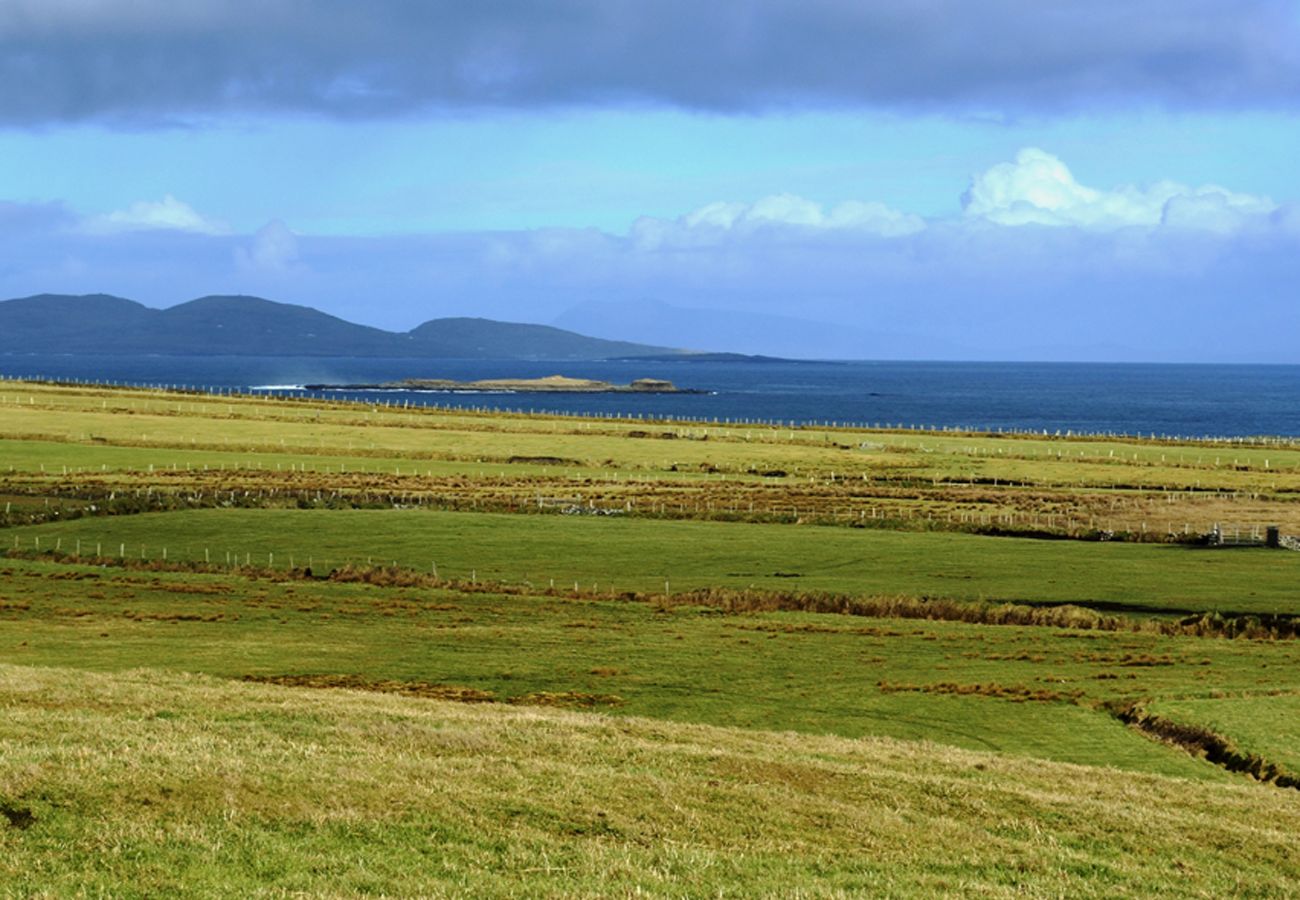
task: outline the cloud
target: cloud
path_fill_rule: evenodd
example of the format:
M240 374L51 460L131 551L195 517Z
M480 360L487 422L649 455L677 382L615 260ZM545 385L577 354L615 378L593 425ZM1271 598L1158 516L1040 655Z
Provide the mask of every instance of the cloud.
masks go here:
M1279 207L1273 214L1271 218L1271 225L1281 233L1288 234L1300 239L1300 203L1291 203Z
M673 220L643 216L633 223L630 236L633 242L646 250L671 245L700 247L747 239L760 232L784 232L789 237L818 238L837 232L888 238L912 234L923 229L926 224L921 217L896 210L878 202L846 201L827 208L813 201L789 193L769 196L750 204L735 202L714 202Z
M549 322L583 301L599 300L632 307L654 300L746 316L791 317L827 323L826 341L788 329L748 337L721 314L682 332L674 344L790 355L949 357L961 346L963 358L1042 358L1300 362L1294 337L1300 329L1292 285L1300 282L1300 233L1247 229L1229 234L1169 228L1099 230L1076 227L1013 227L957 218L929 223L920 231L891 239L852 230L756 229L715 245L640 245L631 237L579 229L352 238L297 235L300 262L281 269L238 265L240 253L251 254L249 236L198 236L170 231L139 231L97 236L75 231L5 241L0 250L0 298L47 292L108 292L163 306L209 293L244 293L309 305L360 322L403 330L435 316L474 315L513 321ZM853 353L847 336L868 331L882 337ZM919 336L904 343L888 335Z
M1064 161L1038 148L1026 148L1019 151L1013 162L1000 163L975 176L961 199L965 216L1010 226L1034 224L1102 229L1164 225L1180 228L1227 232L1236 230L1255 220L1263 220L1277 208L1269 198L1237 193L1213 185L1191 188L1165 180L1148 187L1124 186L1105 191L1078 184Z
M634 306L650 300L720 312L677 344L818 356L817 334L778 329L747 339L740 328L723 335L725 315L798 318L827 323L840 356L852 334L877 335L860 353L871 357L951 355L958 346L981 358L1037 358L1270 361L1299 363L1300 310L1292 287L1300 281L1300 207L1218 189L1171 185L1105 187L1080 185L1062 161L1041 150L1027 150L973 178L963 212L924 220L870 201L824 204L784 193L747 203L722 200L672 218L641 217L625 234L573 228L370 237L312 236L273 220L253 235L192 233L171 228L100 230L79 227L77 214L58 204L0 204L0 297L52 292L110 292L164 305L208 293L248 293L310 305L368 324L403 329L438 315L481 315L505 320L547 322L587 300ZM899 344L887 336L920 336Z
M269 222L254 234L248 247L238 247L235 251L236 264L242 269L265 272L285 272L292 268L299 258L299 245L298 238L283 221L277 219Z
M1213 187L1175 194L1166 200L1161 210L1161 224L1174 228L1211 231L1227 234L1240 230L1255 222L1268 223L1267 215L1275 211L1276 207L1268 199L1233 193Z
M1235 192L1213 185L1192 188L1167 180L1147 186L1126 185L1104 190L1079 184L1062 159L1033 147L1020 150L1012 161L997 164L974 176L961 198L962 216L927 220L874 201L851 200L828 206L788 193L769 196L752 203L716 201L674 219L642 216L633 223L628 236L633 246L645 251L679 248L703 248L750 243L847 242L905 238L935 226L955 236L981 224L1012 228L1033 225L1100 231L1170 229L1230 234L1249 228L1270 232L1295 228L1297 215L1278 206L1270 198Z
M83 219L82 228L93 233L112 233L130 231L153 230L177 231L208 235L227 234L230 229L225 223L204 216L189 205L169 194L159 201L138 201L126 209Z
M77 215L62 203L24 203L0 201L0 236L11 238L23 234L46 233L73 226L77 221Z
M155 122L288 110L347 117L402 115L430 110L645 104L727 112L816 107L871 107L984 114L1057 113L1097 107L1159 105L1181 109L1296 108L1300 103L1300 19L1291 0L1062 0L1046 4L1016 0L897 0L869 3L852 0L689 0L487 0L467 4L461 0L186 0L6 0L0 4L0 122L15 124L92 120Z
M683 217L680 221L689 228L718 228L724 230L750 230L767 226L792 226L824 229L843 228L859 229L884 236L891 236L911 233L924 227L923 221L918 217L899 212L877 202L846 201L827 210L815 202L790 194L779 194L763 198L753 204L731 203L710 204Z

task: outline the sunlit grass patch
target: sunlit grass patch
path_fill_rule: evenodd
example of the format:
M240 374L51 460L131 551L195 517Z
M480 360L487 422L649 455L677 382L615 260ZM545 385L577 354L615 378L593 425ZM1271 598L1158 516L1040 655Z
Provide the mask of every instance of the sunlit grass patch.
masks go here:
M1292 841L1300 816L1284 792L1245 784L1206 783L1041 762L890 740L855 741L361 693L240 684L141 670L112 676L0 666L0 695L8 712L0 723L0 798L11 825L0 824L0 876L10 890L31 895L59 884L109 894L439 893L611 895L639 891L654 894L885 892L890 894L1157 893L1177 871L1179 889L1197 894L1290 893L1300 882Z

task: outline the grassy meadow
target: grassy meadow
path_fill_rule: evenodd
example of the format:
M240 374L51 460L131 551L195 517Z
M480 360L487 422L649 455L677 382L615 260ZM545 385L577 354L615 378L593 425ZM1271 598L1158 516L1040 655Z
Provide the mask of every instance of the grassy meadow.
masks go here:
M13 528L6 533L9 549L56 550L79 555L179 560L287 568L304 565L322 571L350 564L403 566L466 582L475 579L533 587L572 586L591 592L665 592L717 587L894 595L1131 608L1184 615L1197 612L1300 614L1300 556L1251 547L1213 551L1179 544L1085 542L861 529L571 515L515 515L425 510L285 510L212 509L93 518Z
M1295 894L1300 797L1289 785L1300 775L1300 553L1261 548L1207 549L1198 538L1217 521L1231 534L1300 533L1300 448L1290 443L942 432L576 418L0 382L0 893L19 895L851 895ZM1207 737L1222 753L1151 728L1133 709Z
M1197 640L1146 633L1088 631L886 619L776 611L740 615L699 606L341 583L107 569L10 560L5 575L9 587L0 616L0 651L16 663L109 671L152 666L239 679L254 678L382 689L436 697L456 691L485 701L569 705L627 715L778 731L926 739L968 748L1204 778L1224 775L1176 749L1153 743L1117 721L1106 706L1151 696L1179 697L1225 689L1247 694L1300 687L1300 643ZM69 587L76 585L80 601L70 605Z
M1300 879L1293 843L1300 817L1293 799L1275 790L1096 769L882 738L851 740L549 710L426 701L355 692L302 691L148 669L101 675L72 669L0 667L0 693L7 711L0 740L9 810L33 818L26 828L0 829L0 878L12 894L211 895L591 896L994 895L1112 896L1163 893L1285 895Z

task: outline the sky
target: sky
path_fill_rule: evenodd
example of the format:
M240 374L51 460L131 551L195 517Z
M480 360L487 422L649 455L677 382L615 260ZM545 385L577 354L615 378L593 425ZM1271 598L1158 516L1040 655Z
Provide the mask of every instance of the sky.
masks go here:
M112 293L162 308L207 294L243 293L312 306L351 320L402 331L433 317L466 315L559 325L590 334L696 348L813 357L1300 363L1300 0L881 0L710 0L475 0L0 0L0 298L46 293Z

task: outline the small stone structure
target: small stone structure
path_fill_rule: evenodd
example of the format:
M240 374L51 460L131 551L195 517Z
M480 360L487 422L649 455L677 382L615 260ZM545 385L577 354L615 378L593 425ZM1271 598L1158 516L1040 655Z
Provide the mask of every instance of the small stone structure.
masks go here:
M1207 536L1207 544L1212 547L1262 547L1300 551L1300 537L1281 534L1280 527L1275 525L1267 526L1262 536L1256 527L1244 534L1238 529L1231 534L1227 533L1217 522Z

